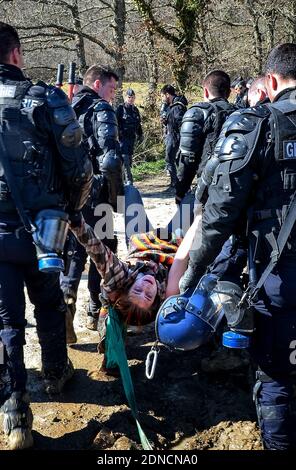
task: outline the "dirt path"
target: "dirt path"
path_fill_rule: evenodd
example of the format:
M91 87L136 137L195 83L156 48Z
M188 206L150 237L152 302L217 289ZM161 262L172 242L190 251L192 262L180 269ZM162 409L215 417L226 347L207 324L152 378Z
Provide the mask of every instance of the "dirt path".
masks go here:
M251 398L251 377L248 355L226 350L219 346L211 344L192 352L182 353L172 353L162 348L154 380L150 381L145 378L143 362L154 340L154 329L151 325L146 327L141 334L127 337L127 352L143 427L149 439L153 441L156 448L187 449L260 449L259 433L255 424L255 411ZM126 402L120 379L108 378L97 372L103 358L96 353L97 334L88 330L84 327L87 299L86 279L82 280L74 325L78 333L78 343L69 347L69 355L76 368L74 377L58 400L49 402L47 395L43 392L40 371L40 350L36 335L32 307L28 304L25 354L28 371L28 384L34 417L34 437L36 449L125 449L136 448L139 442L134 422ZM168 184L167 178L161 174L137 185L144 196L144 202L152 222L159 226L164 225L175 211L174 201L169 192L164 192ZM122 217L118 216L116 226L120 239L119 253L124 254ZM0 449L5 449L5 437L0 431Z

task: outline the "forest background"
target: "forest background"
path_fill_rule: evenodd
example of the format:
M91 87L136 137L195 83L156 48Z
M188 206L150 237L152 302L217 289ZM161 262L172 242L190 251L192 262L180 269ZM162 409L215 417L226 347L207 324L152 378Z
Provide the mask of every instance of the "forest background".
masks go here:
M0 19L13 25L18 29L22 41L26 64L25 73L34 80L40 79L55 83L57 63L64 63L67 74L67 65L71 60L77 63L77 72L81 77L87 68L94 63L110 64L120 76L117 99L122 101L122 91L128 86L134 87L144 124L145 139L136 149L135 164L148 165L148 172L161 169L163 152L162 132L158 117L160 104L159 88L165 83L174 84L180 93L185 93L190 103L201 99L201 82L206 73L215 68L221 68L228 72L232 80L238 76L253 77L262 73L266 56L277 43L296 41L296 0L261 1L263 0L95 0L90 2L83 0L0 0ZM157 162L151 166L150 161Z

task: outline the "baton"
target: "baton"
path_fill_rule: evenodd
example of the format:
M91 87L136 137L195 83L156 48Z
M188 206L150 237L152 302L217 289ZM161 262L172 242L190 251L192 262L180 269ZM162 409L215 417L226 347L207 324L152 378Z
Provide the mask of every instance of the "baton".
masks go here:
M64 65L65 64L60 63L59 65L58 63L57 74L56 82L55 86L58 88L61 88L63 84Z

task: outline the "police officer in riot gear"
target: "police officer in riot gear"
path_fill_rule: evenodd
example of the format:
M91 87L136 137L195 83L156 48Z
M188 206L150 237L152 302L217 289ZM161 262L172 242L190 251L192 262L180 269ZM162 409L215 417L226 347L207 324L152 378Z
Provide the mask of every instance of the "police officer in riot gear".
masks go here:
M118 136L118 127L116 114L110 103L114 98L118 79L117 74L107 66L92 65L86 72L83 79L83 87L74 97L72 104L78 118L83 134L83 139L93 163L95 177L91 194L83 210L83 215L88 224L94 228L100 217L95 214L95 209L98 205L108 204L117 210L117 196L122 195L123 191L122 161ZM67 305L67 342L72 343L77 341L73 325L78 286L84 269L87 258L85 250L76 240L74 236L70 234L69 239L69 250L71 254L66 275L61 277L61 284ZM96 330L97 320L101 303L99 299L101 278L93 262L91 260L88 276L89 301L87 321L87 328ZM116 251L117 242L113 232L112 210L107 214L108 218L107 226L108 232L111 236L107 236L104 240L112 251ZM103 234L99 236L104 239Z
M11 449L29 448L33 443L31 432L32 418L26 387L27 376L23 356L23 346L25 342L25 307L24 282L31 302L35 305L35 315L41 351L45 391L51 395L60 392L64 384L73 375L73 367L67 357L65 330L65 305L59 283L59 273L45 273L38 270L36 251L31 233L26 230L18 213L20 209L12 195L15 191L11 186L11 180L17 188L25 212L32 220L41 209L66 209L73 224L79 222L79 213L89 194L92 178L92 166L87 154L81 145L81 130L66 96L63 92L42 82L34 85L22 74L23 59L21 46L16 29L0 21L0 123L1 129L0 184L0 340L4 348L4 364L0 364L0 403L4 417L4 430L8 437L8 444ZM4 169L9 168L10 178Z
M119 130L119 138L123 161L124 163L124 173L126 184L133 184L133 178L131 168L135 142L137 137L141 142L143 139L143 133L141 123L141 117L138 109L135 105L135 93L131 88L127 88L125 102L119 105L116 112Z
M165 158L166 164L166 168L169 173L171 181L169 186L175 187L177 177L176 170L176 159L180 141L180 130L182 119L187 108L188 101L183 95L177 96L175 88L171 85L166 85L161 89L162 103L166 103L169 107L167 111L166 117L163 121L166 127L165 146L166 144L166 154Z
M295 339L296 319L295 287L296 261L295 226L286 234L289 238L279 259L279 235L287 231L287 220L295 220L296 162L296 107L295 103L296 81L296 44L277 45L270 53L265 68L266 87L271 103L244 110L231 116L225 125L224 132L225 137L218 151L219 162L211 185L202 223L202 243L199 249L191 253L189 266L180 284L182 291L194 284L220 250L223 243L235 229L242 216L247 212L248 222L248 234L258 282L271 260L275 269L265 279L262 288L252 297L255 310L256 331L253 338L252 352L258 365L254 396L263 442L266 449L286 450L293 447L295 427L290 409L295 365L292 355L292 350Z
M226 72L219 70L214 70L207 75L203 82L204 98L205 102L195 103L185 114L183 118L180 133L180 143L177 170L176 195L176 202L179 203L190 188L195 175L199 178L207 161L211 156L213 152L223 124L226 119L235 109L233 105L228 102L228 98L230 94L230 78Z

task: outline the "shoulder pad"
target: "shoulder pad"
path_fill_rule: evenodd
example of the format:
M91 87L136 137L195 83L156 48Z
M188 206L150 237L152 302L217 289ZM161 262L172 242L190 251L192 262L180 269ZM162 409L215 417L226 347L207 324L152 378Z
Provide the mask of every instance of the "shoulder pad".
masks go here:
M118 125L116 113L112 106L105 102L99 101L94 107L95 118L98 123L107 123L116 126Z
M254 112L255 107L248 109L244 109L238 110L231 114L226 121L223 127L223 131L225 132L225 136L227 137L227 135L234 132L238 132L244 134L252 132L256 128L258 121L262 120L263 116L258 113Z
M102 100L100 99L96 104L94 107L94 111L97 112L103 111L107 111L115 113L114 109L113 108L109 103L104 100Z
M229 173L233 173L243 168L250 160L256 147L260 133L261 128L264 121L261 116L256 115L252 112L245 112L248 110L240 110L242 111L237 111L230 116L225 124L227 130L223 129L214 154L219 158L220 163L225 162L231 162Z
M46 97L46 89L43 85L43 81L42 83L41 81L42 85L36 84L38 85L33 85L27 90L25 95L22 101L22 106L25 108L30 108L33 110L36 106L40 106L44 104Z
M208 117L210 113L210 108L206 107L202 107L197 104L196 104L187 110L183 117L183 121L197 121L203 124Z
M48 106L52 108L60 107L62 106L69 105L69 101L67 96L62 90L51 85L48 85L46 91L46 97Z
M225 137L220 147L218 155L220 162L230 160L243 159L247 153L248 149L248 145L246 140L243 134L239 133L235 134L233 133L226 137Z
M38 83L39 84L34 85L29 89L27 94L30 96L37 98L45 98L46 91L46 87L45 87ZM40 83L42 83L41 81Z

